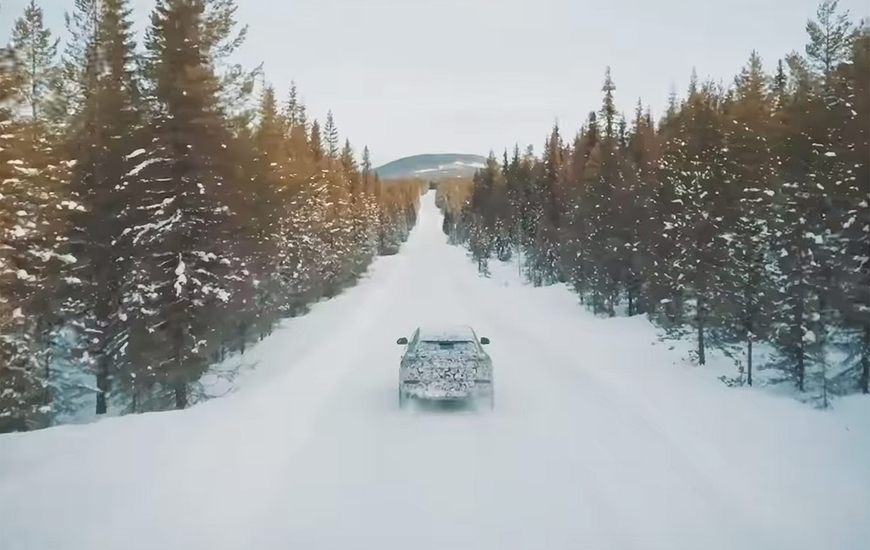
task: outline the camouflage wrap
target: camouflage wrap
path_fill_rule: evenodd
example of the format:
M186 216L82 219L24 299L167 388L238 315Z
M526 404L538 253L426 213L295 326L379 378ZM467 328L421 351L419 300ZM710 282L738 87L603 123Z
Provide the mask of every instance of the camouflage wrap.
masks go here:
M405 395L422 398L435 398L444 399L469 397L474 395L480 383L491 380L492 374L492 367L488 356L480 350L475 342L423 342L418 343L413 352L403 357L400 375L400 382Z

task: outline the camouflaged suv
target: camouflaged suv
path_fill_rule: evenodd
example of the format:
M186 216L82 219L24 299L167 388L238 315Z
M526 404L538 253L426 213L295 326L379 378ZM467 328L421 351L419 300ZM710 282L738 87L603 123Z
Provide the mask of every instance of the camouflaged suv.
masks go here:
M398 395L400 408L409 398L433 400L446 400L488 398L491 409L494 404L493 370L491 358L482 347L490 343L487 337L478 338L471 326L435 326L417 328L409 338L404 337L397 339L397 344L406 346L400 365Z

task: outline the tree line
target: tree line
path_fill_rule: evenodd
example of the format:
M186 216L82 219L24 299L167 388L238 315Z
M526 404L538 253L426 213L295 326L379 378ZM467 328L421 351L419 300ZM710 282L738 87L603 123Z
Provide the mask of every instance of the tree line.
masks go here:
M629 315L645 314L675 337L691 334L696 342L694 360L703 365L711 346L731 356L738 367L736 377L722 377L727 384L752 384L755 368L773 368L773 380L793 382L797 389L826 406L829 395L870 390L870 93L870 29L829 0L820 5L814 19L807 22L808 41L803 54L793 53L778 61L772 73L767 73L756 51L729 85L699 79L694 71L684 98L672 91L666 111L657 122L639 99L633 116L626 117L614 107L615 85L608 67L604 79L602 103L567 144L555 124L538 157L532 147L498 159L493 154L468 186L455 183L441 195L458 194L458 207L445 208L445 231L454 242L465 244L484 273L491 257L506 261L519 252L525 276L536 285L567 283L595 313L612 316L622 309ZM761 366L752 364L761 344L773 352Z
M0 432L33 429L57 423L88 406L97 415L187 407L198 398L196 383L209 366L270 333L281 319L303 313L308 306L353 284L376 255L393 253L415 223L423 181L380 181L365 147L359 160L349 141L342 142L330 111L323 123L309 116L293 84L282 101L264 78L262 67L246 68L232 62L232 54L244 41L247 30L235 21L236 0L156 0L143 37L138 41L132 29L133 13L129 0L78 0L66 19L67 40L63 43L44 23L42 7L32 0L15 21L9 44L0 51Z

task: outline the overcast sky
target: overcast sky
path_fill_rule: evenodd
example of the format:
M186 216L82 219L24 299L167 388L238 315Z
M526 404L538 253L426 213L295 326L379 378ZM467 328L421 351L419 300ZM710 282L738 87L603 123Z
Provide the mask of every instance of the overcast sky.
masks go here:
M682 94L694 65L700 76L729 81L739 70L755 47L769 68L790 50L804 50L806 20L814 15L818 2L810 0L466 0L241 0L237 17L251 29L239 60L251 67L264 61L267 79L276 86L282 99L294 79L310 114L322 119L331 108L340 131L359 150L368 143L375 165L411 154L440 152L481 153L532 143L538 151L553 122L557 120L571 136L591 109L598 109L605 66L611 65L619 108L630 114L639 96L659 117L672 83ZM28 0L0 0L0 42L7 42L10 28ZM49 24L64 36L63 13L74 0L41 0ZM863 0L840 0L840 7L850 10L855 20L869 12ZM153 0L133 0L140 29L144 25Z

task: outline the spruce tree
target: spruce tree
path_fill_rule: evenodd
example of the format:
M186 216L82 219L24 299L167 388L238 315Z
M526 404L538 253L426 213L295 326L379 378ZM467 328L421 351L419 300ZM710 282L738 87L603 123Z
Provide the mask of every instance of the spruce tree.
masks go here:
M870 127L866 122L870 117L870 83L866 77L870 70L870 27L865 22L853 41L849 62L842 64L838 70L837 96L844 99L837 111L841 118L839 128L841 145L839 169L834 182L841 188L839 197L842 210L837 240L839 245L837 258L842 270L844 293L838 305L843 311L844 338L837 344L845 353L847 367L841 376L842 391L846 392L856 386L863 393L870 393L870 164L865 153L870 149Z
M113 381L132 389L137 385L122 349L129 336L129 327L125 321L127 315L122 305L122 282L131 260L131 251L119 245L122 235L134 215L129 208L134 202L144 149L143 127L135 69L135 47L132 28L132 12L127 0L79 1L73 16L68 18L74 39L68 46L64 61L71 88L78 100L70 105L71 123L66 147L76 160L70 175L70 190L83 209L71 212L70 250L73 254L86 260L76 274L83 283L79 291L69 297L81 334L83 360L95 373L98 392L96 398L96 414L106 414Z
M745 361L738 360L746 374L746 383L753 384L753 343L768 336L769 293L770 287L766 268L770 259L767 249L770 233L769 221L773 213L772 202L776 192L776 163L775 154L770 142L773 105L760 57L753 51L748 63L735 80L735 96L725 121L727 148L727 198L724 214L724 233L720 236L724 241L730 268L723 272L721 293L714 297L714 330L718 332L718 342L728 350L732 342L746 343Z
M224 329L220 312L239 283L240 264L232 240L239 227L231 206L234 200L231 137L226 120L222 116L217 94L220 87L209 60L203 0L161 0L153 12L146 38L148 75L153 93L149 100L151 139L138 187L135 225L125 232L125 244L138 250L125 301L136 310L139 327L129 345L147 380L171 391L176 408L187 407L189 384L200 376L208 363L209 346Z
M59 38L54 38L52 31L45 26L43 9L34 0L30 0L23 13L15 22L12 30L11 45L21 60L20 95L27 106L32 120L45 120L49 112L48 104L52 99L50 93L57 83L59 72L57 61Z

